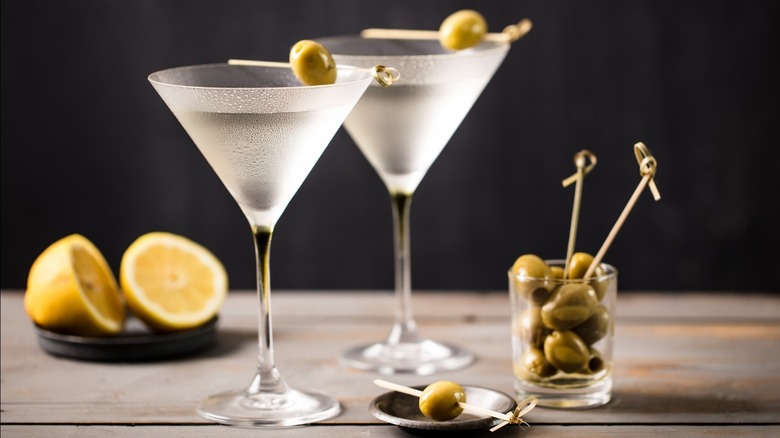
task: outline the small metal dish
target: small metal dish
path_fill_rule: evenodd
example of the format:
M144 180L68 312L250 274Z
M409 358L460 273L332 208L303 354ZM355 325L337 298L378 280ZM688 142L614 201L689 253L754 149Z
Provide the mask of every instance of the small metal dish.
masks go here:
M455 419L446 421L435 421L423 415L418 406L419 398L398 392L391 391L374 398L369 405L369 411L377 418L388 423L393 424L414 435L434 436L439 435L451 436L461 433L471 435L477 430L490 428L502 422L502 420L487 416L480 416L464 412ZM462 385L465 391L468 404L504 413L514 410L517 406L516 401L510 396L505 393L487 388L476 386ZM426 386L418 386L413 388L423 390Z

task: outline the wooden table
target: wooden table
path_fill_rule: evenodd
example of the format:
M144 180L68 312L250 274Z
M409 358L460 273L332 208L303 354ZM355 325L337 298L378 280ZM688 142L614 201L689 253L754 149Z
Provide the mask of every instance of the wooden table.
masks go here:
M316 425L279 429L243 429L212 424L199 418L194 409L199 400L216 392L245 386L253 375L257 349L256 296L251 292L232 291L221 315L217 346L189 358L147 363L103 363L78 361L50 356L39 348L33 327L23 311L23 293L5 290L0 295L2 311L2 436L144 436L403 437L409 434L372 417L366 409L371 399L386 391L373 385L374 374L345 369L338 362L339 353L354 344L383 338L390 328L393 298L389 292L276 291L273 297L276 359L284 377L294 387L316 389L338 398L344 409L340 416ZM615 348L615 383L613 399L607 406L588 410L560 410L537 408L526 416L531 428L507 427L489 436L570 437L587 436L780 436L780 294L765 295L704 293L634 293L622 293L618 301ZM432 376L399 375L387 378L405 385L425 384L442 378L512 392L507 293L415 292L413 300L418 323L424 335L466 345L478 355L478 361L465 370Z

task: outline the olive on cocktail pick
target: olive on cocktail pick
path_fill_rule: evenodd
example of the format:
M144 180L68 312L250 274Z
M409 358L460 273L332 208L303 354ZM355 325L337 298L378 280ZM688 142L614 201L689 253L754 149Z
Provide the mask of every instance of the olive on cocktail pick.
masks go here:
M289 56L289 62L284 63L271 61L235 59L229 59L227 64L244 66L277 67L290 68L296 77L302 84L307 86L330 85L335 83L337 78L337 66L329 51L323 45L311 40L301 40L292 47ZM395 68L382 65L377 65L370 68L363 68L351 66L340 66L343 69L370 71L375 81L382 87L388 87L400 79L400 73Z
M459 404L461 402L466 402L466 393L462 386L456 383L449 381L438 381L429 385L423 390L419 400L419 409L425 416L436 421L445 421L456 418L462 413L463 409Z
M301 40L292 46L289 56L289 61L292 70L297 78L305 85L326 85L335 83L337 75L337 71L336 64L329 51L323 45L311 40Z
M458 384L446 381L435 382L427 387L423 391L375 378L374 383L378 386L420 398L419 405L421 411L428 417L437 420L424 412L431 413L432 407L441 412L441 418L445 421L457 417L463 410L467 410L471 413L493 417L504 421L490 429L491 433L509 424L528 424L522 419L523 415L533 409L538 401L536 397L532 395L519 402L514 410L504 413L473 405L469 405L464 401L454 401L461 410L451 417L456 411L453 407L453 399L460 397L455 393L462 392L465 401L465 390ZM425 398L434 397L425 402L433 405L423 407L422 397L426 391L431 393ZM436 398L443 401L440 406Z
M474 10L459 10L446 18L442 23L438 31L430 30L392 29L372 28L361 31L362 38L411 39L438 39L443 48L456 51L467 49L475 46L484 41L494 41L510 43L518 40L530 31L533 25L530 19L524 19L517 23L506 26L501 33L487 33L487 23L483 16Z
M479 44L487 32L487 23L483 16L475 10L465 9L456 12L448 16L442 23L439 30L439 41L443 47L453 50L462 50Z

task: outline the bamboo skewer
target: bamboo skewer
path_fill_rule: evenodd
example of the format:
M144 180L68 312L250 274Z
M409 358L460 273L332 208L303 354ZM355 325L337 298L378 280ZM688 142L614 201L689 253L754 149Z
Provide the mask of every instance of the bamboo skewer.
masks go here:
M377 65L371 68L365 68L346 65L338 65L335 67L339 69L356 70L367 70L371 72L377 82L384 87L389 86L400 79L400 72L394 68L381 65ZM291 64L286 62L268 61L237 59L230 59L226 62L230 65L235 65L282 68L291 68Z
M610 232L608 236L583 277L586 280L591 277L603 258L638 199L645 187L649 186L655 200L660 200L661 196L654 181L654 177L657 166L657 161L650 153L649 149L641 142L634 144L634 151L640 170L641 180Z
M595 155L591 152L587 150L583 150L574 155L574 160L577 170L575 174L569 177L562 182L563 187L566 187L575 181L575 193L573 205L568 246L564 268L564 280L569 277L570 263L574 250L575 246L582 192L584 176L590 172L595 166L597 161ZM590 159L590 165L586 166L586 161Z
M242 65L247 66L268 67L287 68L291 68L291 64L287 62L265 61L252 60L238 59L230 59L226 62L230 65Z
M363 38L402 39L431 40L439 40L440 32L436 30L389 29L383 28L369 28L363 30L360 34ZM533 25L530 19L525 18L516 24L508 25L501 33L488 33L484 35L483 40L485 41L510 43L516 41L524 36L532 29Z

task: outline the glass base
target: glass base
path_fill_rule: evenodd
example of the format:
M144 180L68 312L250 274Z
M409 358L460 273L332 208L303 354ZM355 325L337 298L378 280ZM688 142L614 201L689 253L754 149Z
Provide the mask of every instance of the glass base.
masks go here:
M341 410L339 402L322 394L289 390L281 393L263 393L250 395L245 391L236 391L215 395L201 402L198 408L198 414L206 419L228 425L244 427L283 426L291 426L307 424L331 418L339 414Z
M612 377L607 377L589 386L576 388L562 387L550 387L535 385L528 382L516 380L514 387L520 399L534 394L538 400L538 406L553 408L568 409L580 409L591 408L601 406L607 403L611 400L612 387Z
M414 373L420 375L429 375L440 371L457 370L469 365L474 359L474 355L462 348L429 340L423 340L415 342L403 342L395 344L384 342L359 346L346 351L342 356L342 363L347 366L366 371L373 371L383 374Z

